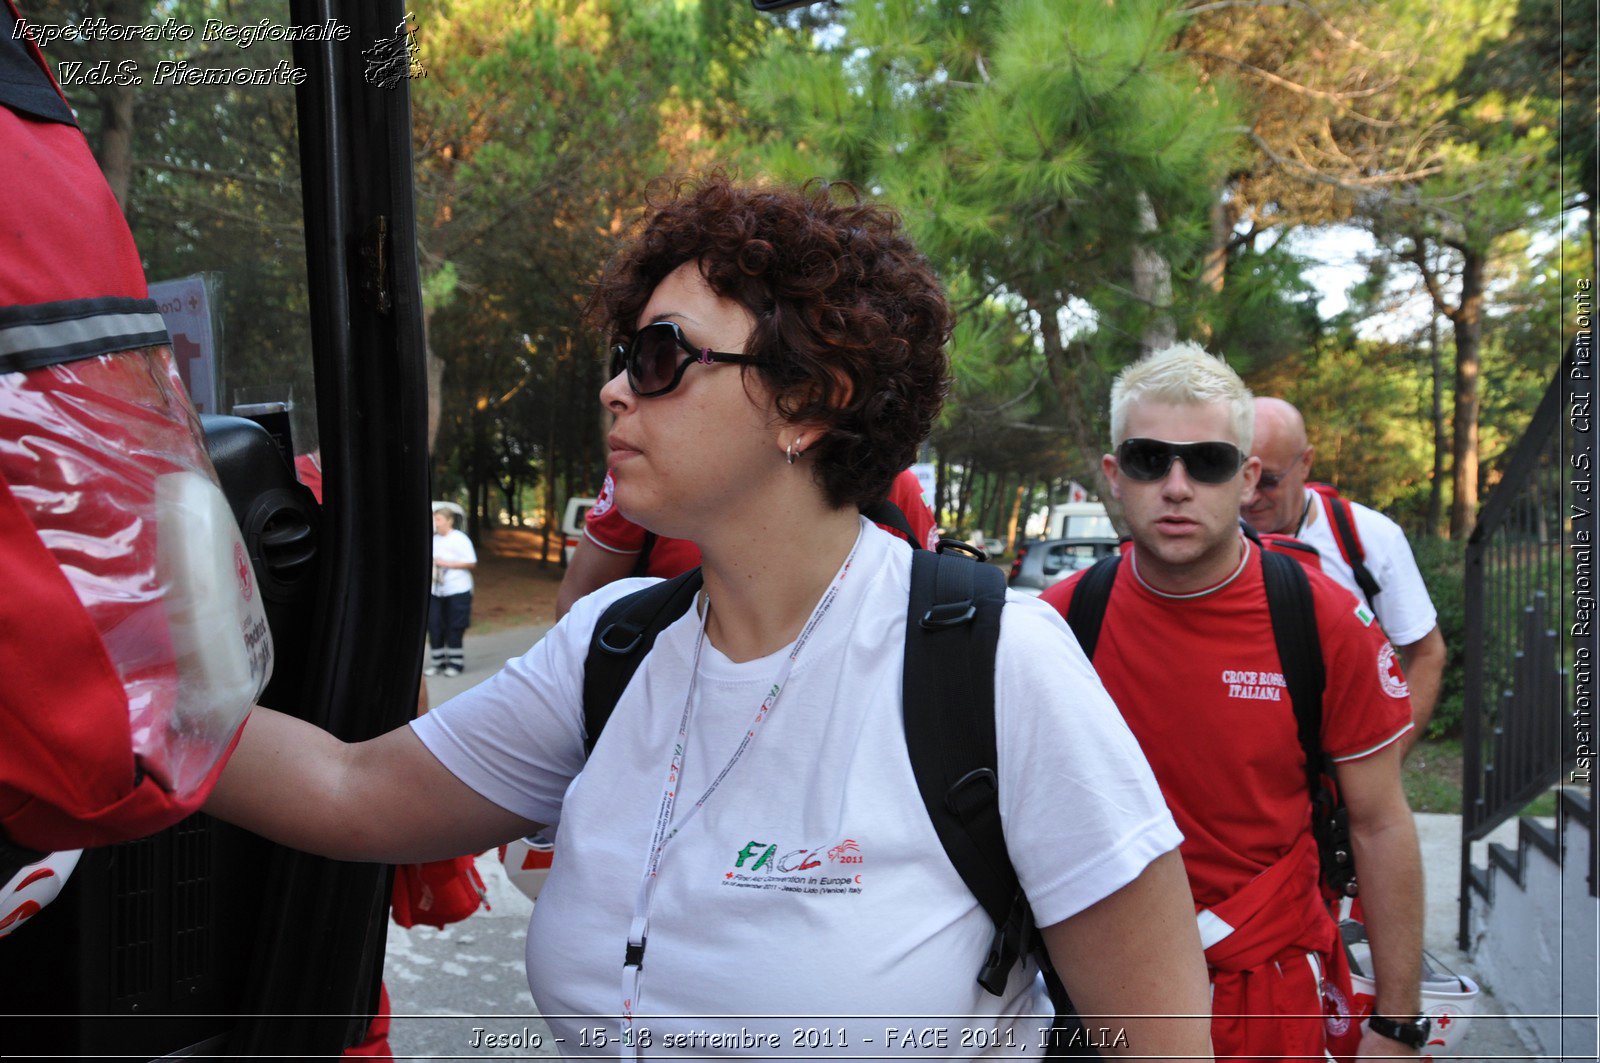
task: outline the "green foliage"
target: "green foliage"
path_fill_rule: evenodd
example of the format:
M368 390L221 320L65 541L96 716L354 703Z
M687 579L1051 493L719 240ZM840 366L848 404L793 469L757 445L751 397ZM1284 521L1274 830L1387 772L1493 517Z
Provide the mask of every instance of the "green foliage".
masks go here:
M1138 334L1161 312L1187 321L1190 308L1180 292L1169 309L1153 304L1134 279L1134 254L1143 251L1166 263L1180 289L1195 275L1204 246L1211 193L1232 156L1235 120L1226 91L1200 82L1194 66L1170 46L1182 23L1174 3L1151 0L1109 4L1065 4L1036 0L886 0L843 7L836 35L806 51L789 44L770 50L746 82L742 100L768 136L759 145L766 167L783 179L848 178L901 208L916 239L950 283L996 294L989 310L1003 310L1033 342L1025 352L1054 395L1033 414L1050 416L1081 456L1100 452L1094 426L1109 384L1097 364L1122 365L1138 350ZM1089 324L1077 347L1061 323L1073 313ZM1008 399L1004 393L963 398L991 408Z
M1343 335L1326 336L1303 357L1277 364L1246 378L1257 395L1276 395L1294 404L1304 415L1309 440L1315 448L1312 476L1335 484L1345 494L1392 516L1409 527L1417 527L1426 504L1432 449L1432 434L1428 415L1429 379L1411 346Z
M619 0L547 0L510 7L486 0L434 0L417 12L426 78L413 83L420 241L426 257L430 344L444 364L441 428L434 455L438 483L464 483L476 509L487 516L493 486L514 513L524 485L541 484L547 514L568 495L593 492L603 476L598 396L605 342L581 320L589 282L641 209L647 182L693 158L703 139L699 102L679 86L696 84L705 72L697 13L675 2L624 3Z
M1462 748L1459 738L1424 738L1411 750L1402 767L1402 780L1408 806L1414 812L1460 814L1462 798Z
M1305 262L1285 249L1280 240L1261 250L1250 246L1235 255L1229 266L1228 280L1210 316L1216 324L1207 348L1222 356L1238 372L1248 375L1282 362L1295 362L1317 346L1323 327L1318 308L1319 293L1304 275Z
M138 85L70 86L65 90L79 117L86 137L112 184L128 182L123 207L151 283L203 272L215 275L213 315L218 325L224 409L238 397L294 399L304 415L315 410L294 89L292 85L157 85L154 80L160 61L263 70L293 58L290 45L263 40L246 49L203 43L197 35L191 41L129 42L62 40L51 45L46 56L59 73L65 63L133 62L144 81ZM26 11L38 24L67 23L98 15L117 25L172 22L198 30L212 17L233 25L282 17L279 5L259 2L117 0L107 3L36 3ZM313 416L296 417L297 446L315 447Z
M1464 702L1465 619L1463 589L1465 555L1463 545L1432 537L1412 538L1412 546L1419 568L1436 610L1447 653L1438 703L1426 734L1431 738L1460 737Z

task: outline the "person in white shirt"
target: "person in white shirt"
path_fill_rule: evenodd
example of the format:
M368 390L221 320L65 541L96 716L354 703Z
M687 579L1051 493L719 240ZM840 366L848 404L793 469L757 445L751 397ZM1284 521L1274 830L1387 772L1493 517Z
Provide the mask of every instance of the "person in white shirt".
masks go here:
M1359 503L1349 503L1367 566L1381 590L1367 603L1400 656L1413 708L1413 728L1403 739L1407 752L1423 734L1436 706L1447 653L1435 609L1404 532L1393 520ZM1291 535L1317 548L1321 558L1321 570L1366 602L1352 568L1340 551L1326 506L1317 493L1306 486L1314 456L1300 411L1281 398L1255 398L1256 428L1251 454L1261 460L1262 472L1253 501L1242 507L1241 513L1258 532Z
M433 510L432 569L428 623L431 656L425 675L459 676L465 667L464 632L469 627L474 584L472 571L477 561L474 547L467 535L455 527L459 509L448 503L436 503Z
M655 641L586 759L582 671L599 612L649 579L621 580L585 598L525 655L485 682L388 735L350 746L291 716L257 709L207 806L209 812L297 848L346 859L412 862L487 848L555 826L557 858L536 906L526 945L530 987L564 1054L880 1058L885 1053L1036 1058L1052 1011L1035 958L1016 964L998 995L975 980L995 928L944 852L909 762L901 696L912 549L860 516L859 505L882 496L933 424L948 386L949 308L936 278L890 211L860 201L846 185L752 189L716 175L675 189L602 277L591 313L618 345L601 400L615 416L608 458L622 511L655 534L693 540L702 551L703 596ZM1138 746L1059 617L1036 601L1011 597L1002 610L994 676L999 824L1044 945L1089 1030L1112 1029L1101 1050L1156 1059L1210 1059L1207 979L1173 820Z

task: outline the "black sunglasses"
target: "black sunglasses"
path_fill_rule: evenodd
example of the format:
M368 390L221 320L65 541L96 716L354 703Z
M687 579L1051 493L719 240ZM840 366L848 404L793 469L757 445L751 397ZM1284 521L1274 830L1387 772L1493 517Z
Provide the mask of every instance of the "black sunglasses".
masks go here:
M690 364L733 363L757 366L766 365L764 360L748 355L722 353L695 346L688 341L679 325L671 321L659 321L639 329L630 342L612 347L611 376L626 371L629 386L636 396L643 398L663 395L675 390Z
M1134 438L1123 441L1117 448L1117 458L1121 472L1136 481L1151 482L1164 479L1175 459L1182 460L1187 475L1196 482L1208 484L1222 484L1234 478L1247 458L1237 445L1222 441L1178 443L1146 438Z

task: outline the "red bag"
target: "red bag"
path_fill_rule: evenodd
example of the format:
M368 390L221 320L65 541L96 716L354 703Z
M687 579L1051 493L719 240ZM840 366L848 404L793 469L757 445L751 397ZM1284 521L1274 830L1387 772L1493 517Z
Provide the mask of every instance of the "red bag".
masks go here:
M200 806L251 704L270 675L271 642L244 546L204 450L195 413L175 370L165 325L148 291L131 235L79 128L64 122L37 119L0 103L0 157L12 164L8 223L0 227L0 589L0 841L41 852L101 845L154 833ZM38 49L28 42L40 86L53 86Z
M392 917L399 926L409 928L420 923L438 928L466 919L482 905L487 911L486 887L476 868L474 855L464 855L451 859L417 864L397 865L392 896Z

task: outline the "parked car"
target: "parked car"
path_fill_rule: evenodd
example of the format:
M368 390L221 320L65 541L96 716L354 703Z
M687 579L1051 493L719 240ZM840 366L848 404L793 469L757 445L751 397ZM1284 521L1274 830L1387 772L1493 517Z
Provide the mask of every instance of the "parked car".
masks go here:
M1027 543L1020 547L1010 569L1008 585L1022 592L1037 595L1077 571L1089 567L1101 558L1119 551L1119 541L1113 537L1087 537L1040 540Z
M586 514L596 503L597 499L592 497L573 497L568 500L562 523L562 531L564 540L562 566L569 564L583 532Z

